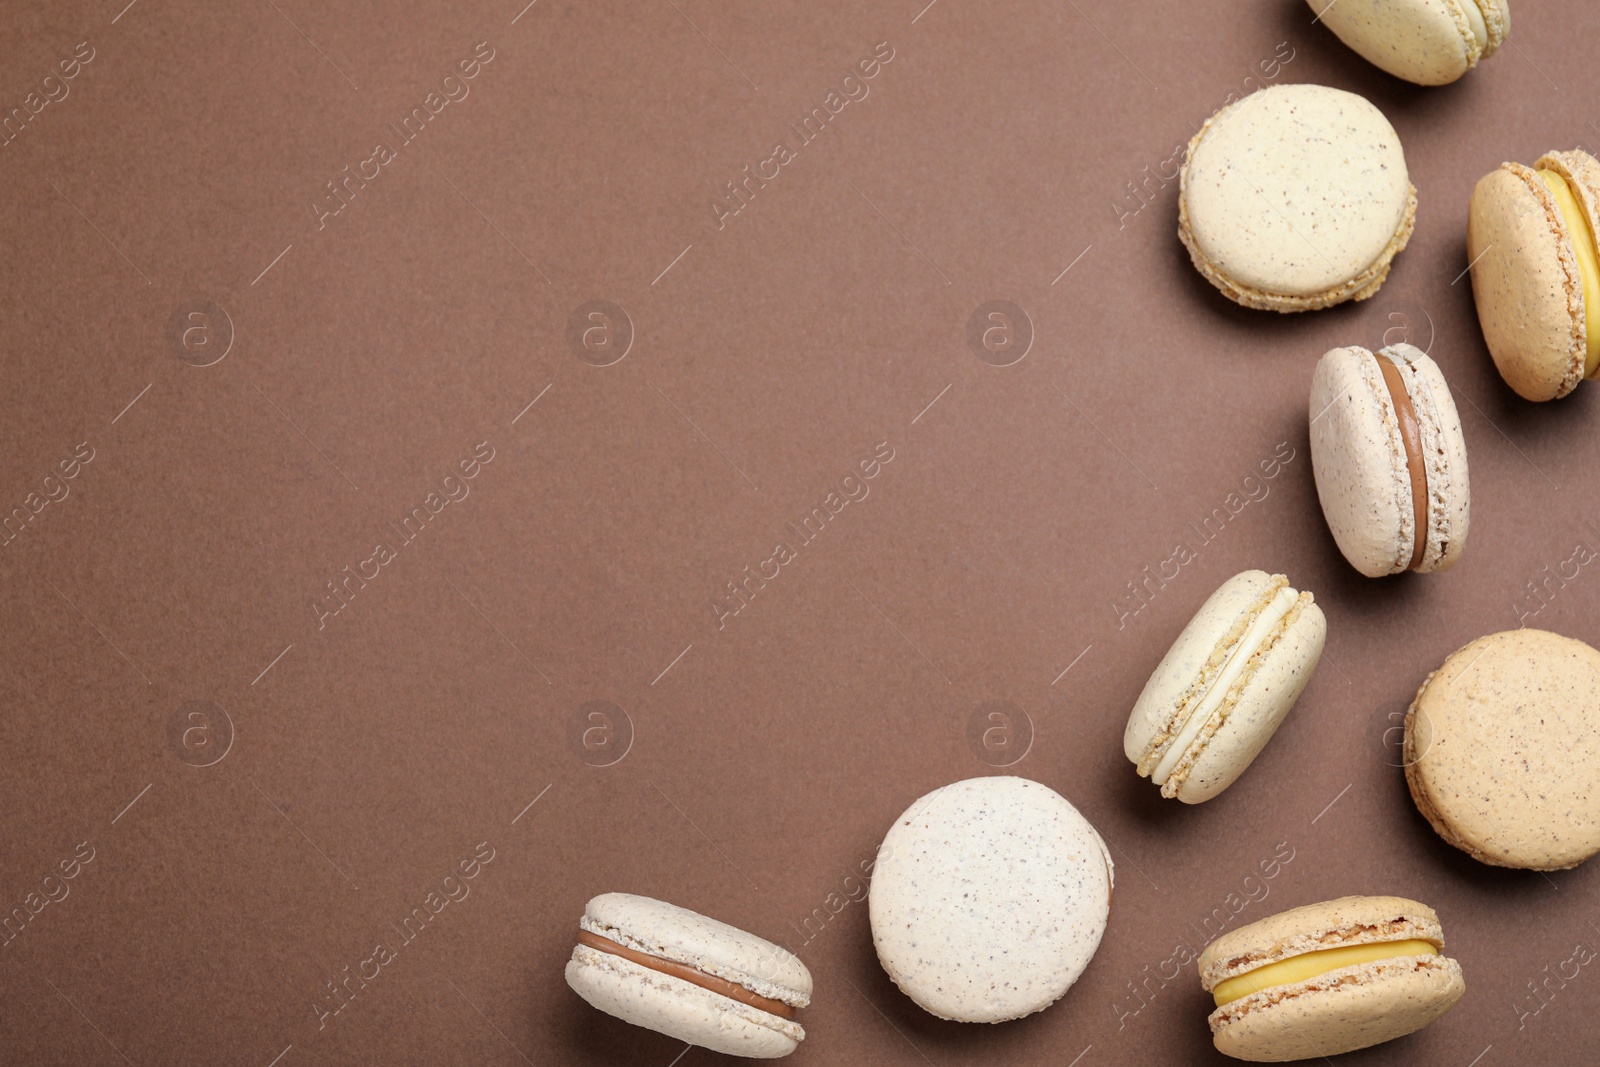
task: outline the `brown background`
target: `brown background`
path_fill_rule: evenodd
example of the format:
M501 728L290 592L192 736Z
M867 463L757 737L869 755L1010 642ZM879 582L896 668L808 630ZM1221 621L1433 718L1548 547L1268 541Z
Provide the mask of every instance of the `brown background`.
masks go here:
M0 157L0 244L5 256L0 503L9 514L83 441L94 451L67 489L2 547L0 906L63 891L0 950L0 1059L7 1063L670 1063L684 1046L588 1009L560 976L585 899L608 890L654 894L792 945L817 978L798 1062L1213 1063L1194 967L1162 985L1163 961L1217 907L1234 927L1282 908L1352 892L1406 893L1435 905L1469 980L1465 1002L1427 1032L1342 1062L1491 1065L1593 1059L1600 976L1588 967L1535 1001L1529 987L1599 941L1595 867L1548 876L1483 868L1441 843L1409 805L1391 731L1425 673L1472 637L1517 625L1526 583L1600 540L1600 387L1539 408L1517 400L1492 371L1463 278L1465 205L1475 179L1502 160L1600 139L1592 86L1600 13L1588 3L1518 3L1512 44L1453 87L1418 90L1368 68L1292 2L734 4L725 2L315 4L309 1L8 4L0 18L0 105L14 107L82 40L95 56ZM1047 1013L995 1028L942 1023L899 994L877 965L855 875L901 809L940 783L996 771L967 740L973 709L1010 700L1032 721L1032 746L1012 770L1065 793L1114 845L1119 884L1106 941L1081 982ZM1293 318L1233 308L1196 275L1175 237L1175 185L1155 177L1206 114L1262 82L1324 82L1367 94L1400 129L1421 204L1416 235L1375 300ZM1334 344L1382 342L1427 345L1453 383L1469 443L1475 500L1471 544L1454 572L1369 582L1344 564L1320 520L1307 449L1306 398L1315 358ZM1120 754L1125 714L1166 646L1213 587L1249 566L1285 572L1327 609L1328 652L1294 714L1239 784L1200 809L1163 801ZM711 203L883 41L895 56L831 125L720 231ZM895 459L722 630L712 603L882 441ZM311 204L484 40L495 58L321 230ZM495 451L470 486L320 629L313 603L483 441ZM353 969L483 841L495 858L342 1012L317 1022L324 981ZM1019 304L1037 331L1025 359L995 368L966 346L967 318L991 298ZM568 347L568 317L591 299L625 308L636 334L626 359L597 368ZM1600 572L1585 566L1529 623L1599 643ZM1294 458L1208 543L1193 530L1285 441ZM1115 603L1183 541L1199 554L1122 625ZM95 856L69 882L43 881L85 841ZM613 701L612 734L584 732L589 701ZM214 301L187 351L177 322Z

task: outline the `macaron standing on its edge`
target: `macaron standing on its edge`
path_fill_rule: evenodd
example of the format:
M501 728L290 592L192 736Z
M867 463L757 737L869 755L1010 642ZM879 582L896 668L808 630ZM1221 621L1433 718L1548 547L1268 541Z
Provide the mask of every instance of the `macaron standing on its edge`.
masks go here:
M1407 244L1415 224L1416 198L1397 133L1377 108L1357 94L1319 85L1295 84L1266 87L1212 114L1190 142L1180 177L1179 234L1197 270L1231 300L1244 306L1291 313L1372 297L1386 278L1394 258Z
M564 972L567 982L589 1005L624 1020L718 1052L752 1058L775 1058L791 1054L806 1035L793 1015L809 1003L813 981L806 967L789 950L731 926L650 897L609 892L590 899L579 924L578 942Z
M1129 718L1124 737L1125 752L1141 774L1161 786L1162 795L1192 804L1211 799L1233 783L1266 745L1308 682L1324 647L1326 620L1311 593L1290 589L1287 577L1252 569L1235 576L1214 592L1184 629L1145 686Z
M1080 976L1097 949L1108 920L1114 869L1105 844L1092 825L1064 798L1044 785L1020 777L969 778L923 795L898 817L882 842L869 891L869 914L875 948L882 966L900 989L927 1012L952 1021L999 1023L1040 1011L1059 999Z
M1218 1005L1208 1018L1216 1048L1231 1057L1260 1063L1326 1057L1367 1047L1414 1032L1443 1015L1466 991L1460 963L1442 954L1444 939L1434 910L1408 898L1382 896L1353 896L1291 909L1221 935L1202 952L1198 964L1202 985Z
M1307 0L1318 21L1327 26L1344 44L1387 73L1420 85L1434 86L1452 83L1503 44L1510 30L1509 0Z
M1501 376L1521 397L1536 402L1567 396L1583 378L1600 375L1600 249L1595 238L1600 229L1600 161L1582 150L1548 152L1531 168L1509 161L1479 180L1469 204L1467 249L1478 316L1485 340Z
M1481 637L1455 652L1420 687L1405 720L1404 748L1406 780L1417 808L1445 841L1489 865L1542 870L1571 869L1600 851L1600 652L1581 641L1526 627Z
M1424 572L1448 570L1461 556L1469 530L1470 500L1466 448L1460 417L1438 364L1411 344L1397 344L1373 353L1356 345L1325 352L1314 373L1309 405L1312 466L1322 510L1339 549L1354 569L1371 578L1410 570Z

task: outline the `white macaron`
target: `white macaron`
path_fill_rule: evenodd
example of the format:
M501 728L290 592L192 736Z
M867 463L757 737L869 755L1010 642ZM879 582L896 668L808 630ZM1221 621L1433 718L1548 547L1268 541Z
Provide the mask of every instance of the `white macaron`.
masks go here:
M1043 784L1016 777L984 777L954 783L921 797L895 821L881 846L868 897L874 944L883 967L903 992L931 1014L954 1021L998 1023L1040 1011L1059 999L1080 976L1097 949L1107 924L1113 881L1112 861L1098 832L1065 798Z

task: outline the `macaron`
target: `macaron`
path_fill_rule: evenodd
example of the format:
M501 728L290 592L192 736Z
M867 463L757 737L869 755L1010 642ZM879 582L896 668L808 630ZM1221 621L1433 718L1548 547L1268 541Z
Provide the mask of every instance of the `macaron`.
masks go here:
M1531 167L1508 161L1478 181L1469 204L1467 248L1478 317L1488 347L1502 378L1523 398L1540 402L1568 395L1582 379L1600 374L1600 251L1595 238L1600 229L1600 161L1583 150L1547 152Z
M1127 722L1123 749L1140 774L1158 784L1163 796L1195 805L1219 794L1239 777L1269 741L1305 687L1323 651L1327 623L1312 594L1291 588L1286 577L1253 570L1234 576L1211 595L1186 626L1145 685Z
M1108 919L1114 868L1104 842L1091 824L1062 795L1034 781L1004 776L971 779L945 786L918 799L895 822L882 843L869 891L869 913L874 945L883 968L900 989L927 1012L953 1021L998 1023L1040 1011L1059 999L1083 972L1098 947Z
M1208 1018L1217 1050L1235 1058L1259 1063L1326 1057L1375 1045L1417 1031L1445 1013L1466 991L1459 962L1443 955L1442 928L1433 909L1410 899L1388 896L1351 896L1284 911L1220 936L1203 951L1198 964L1202 985L1218 1005Z
M1345 45L1385 72L1420 85L1435 86L1453 82L1500 47L1510 31L1508 0L1307 0L1318 21L1329 28Z
M1463 552L1469 528L1470 500L1466 447L1459 414L1441 370L1427 354L1410 344L1396 344L1374 353L1359 346L1336 348L1322 355L1314 374L1309 403L1311 460L1324 517L1343 556L1362 575L1377 577L1408 571L1444 571L1455 564Z
M1600 851L1600 652L1581 641L1527 627L1481 637L1452 654L1420 687L1404 721L1405 775L1415 805L1442 839L1488 865L1543 870L1571 869Z
M1394 258L1406 245L1414 227L1416 200L1398 135L1376 106L1354 93L1319 85L1295 84L1266 87L1212 114L1191 140L1180 176L1179 235L1197 269L1228 298L1247 307L1287 312L1321 308L1373 296L1387 276Z
M809 971L792 953L774 943L686 909L649 897L609 892L590 899L579 923L578 942L564 971L568 984L589 1004L620 1019L717 1052L752 1058L778 1058L792 1053L806 1035L794 1015L809 1003L813 986Z

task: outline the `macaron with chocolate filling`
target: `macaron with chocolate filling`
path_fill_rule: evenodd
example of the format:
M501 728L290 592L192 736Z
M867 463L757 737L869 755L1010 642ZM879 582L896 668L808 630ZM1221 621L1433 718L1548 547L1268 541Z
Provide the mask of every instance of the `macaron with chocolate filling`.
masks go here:
M1123 751L1140 773L1159 785L1163 796L1194 804L1213 798L1234 782L1267 744L1304 689L1322 654L1327 622L1311 593L1294 590L1285 576L1254 570L1241 573L1218 588L1188 623L1148 681L1128 719Z
M778 1058L793 1052L805 1036L795 1014L809 1003L813 981L807 968L788 950L742 930L666 902L633 894L609 893L591 898L579 923L578 942L564 971L568 984L589 1004L620 1019L720 1053L753 1058Z
M1536 402L1567 396L1582 379L1600 376L1600 221L1600 161L1583 150L1548 152L1531 167L1509 161L1477 182L1469 206L1467 250L1479 320L1488 347L1501 376L1520 396Z
M1417 901L1392 896L1353 896L1294 908L1221 935L1204 950L1197 964L1202 984L1217 1006L1208 1019L1216 1049L1234 1058L1257 1062L1318 1059L1375 1045L1417 1031L1447 1012L1466 991L1460 963L1443 955L1444 937L1436 912Z
M1428 355L1410 344L1397 344L1373 353L1359 346L1332 349L1321 358L1314 374L1309 403L1312 466L1322 511L1341 553L1356 570L1370 578L1410 571L1443 571L1456 564L1464 549L1469 528L1470 502L1466 448L1459 415L1440 368Z

